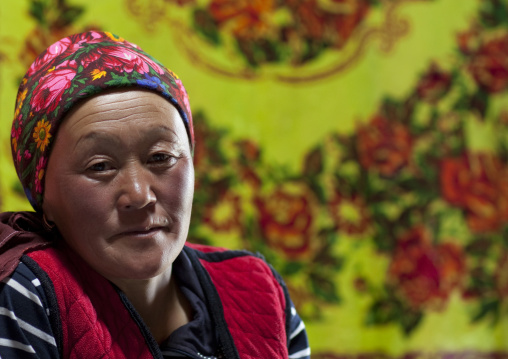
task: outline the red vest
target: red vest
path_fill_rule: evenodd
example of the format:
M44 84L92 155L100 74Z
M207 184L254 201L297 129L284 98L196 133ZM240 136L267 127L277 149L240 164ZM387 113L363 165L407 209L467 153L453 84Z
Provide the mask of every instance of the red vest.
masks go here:
M242 251L231 251L205 246L188 244L184 249L191 261L205 293L219 340L219 346L224 358L288 358L287 345L288 295L282 282L262 259ZM53 287L53 294L57 303L60 319L59 327L56 331L61 333L60 349L63 358L137 358L163 358L158 345L139 316L125 296L107 280L93 270L74 253L54 248L47 248L28 254L48 276Z

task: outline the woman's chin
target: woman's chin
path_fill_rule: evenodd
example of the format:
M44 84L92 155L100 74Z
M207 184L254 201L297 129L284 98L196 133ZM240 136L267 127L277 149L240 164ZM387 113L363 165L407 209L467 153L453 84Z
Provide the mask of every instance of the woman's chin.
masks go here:
M122 281L141 280L141 281L153 279L159 276L163 276L171 269L172 261L162 256L148 256L142 254L130 258L125 256L115 263L115 265L107 268L95 268L98 272L111 281L115 283L118 281Z

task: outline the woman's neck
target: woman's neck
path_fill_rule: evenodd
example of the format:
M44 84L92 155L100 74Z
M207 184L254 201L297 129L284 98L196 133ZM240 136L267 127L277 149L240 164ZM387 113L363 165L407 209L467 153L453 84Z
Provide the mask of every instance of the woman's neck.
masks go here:
M187 299L180 290L172 273L171 266L167 271L156 277L146 280L119 280L113 281L125 294L142 318L156 340L159 344L168 338L172 332L190 321L192 317L192 309Z

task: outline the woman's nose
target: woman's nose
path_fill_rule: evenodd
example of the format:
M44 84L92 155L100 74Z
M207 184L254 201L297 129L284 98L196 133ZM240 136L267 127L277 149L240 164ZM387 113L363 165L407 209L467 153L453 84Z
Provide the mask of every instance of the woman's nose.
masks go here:
M120 192L117 203L119 209L124 210L135 210L144 208L156 202L156 197L152 187L151 175L147 170L142 168L142 166L133 165L126 169L124 171L121 175L119 186Z

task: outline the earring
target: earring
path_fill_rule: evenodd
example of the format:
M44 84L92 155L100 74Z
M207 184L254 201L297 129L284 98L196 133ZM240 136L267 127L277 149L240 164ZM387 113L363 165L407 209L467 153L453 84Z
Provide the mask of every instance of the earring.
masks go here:
M45 229L49 230L49 231L53 230L53 229L55 226L55 224L53 223L50 224L45 215L44 213L43 216L43 222Z

